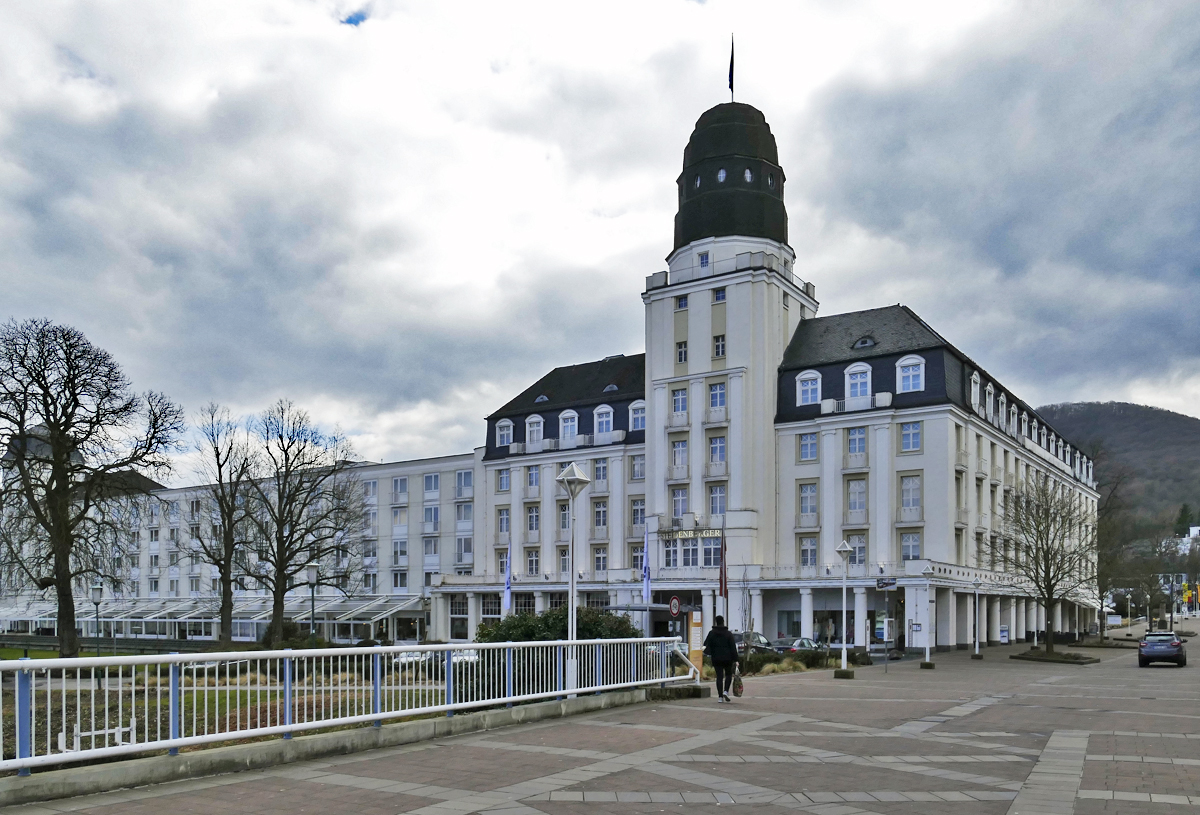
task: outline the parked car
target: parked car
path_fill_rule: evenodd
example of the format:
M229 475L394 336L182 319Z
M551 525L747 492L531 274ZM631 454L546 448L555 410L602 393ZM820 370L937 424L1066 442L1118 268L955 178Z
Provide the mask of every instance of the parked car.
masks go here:
M1186 664L1186 650L1184 645L1188 640L1179 638L1174 632L1149 632L1139 641L1138 652L1139 667L1146 667L1153 662L1173 662L1183 668Z
M747 646L750 653L776 653L770 641L762 634L758 632L733 632L739 659L744 658L747 654Z
M776 652L785 654L800 651L818 650L821 647L811 639L807 638L788 637L774 640L770 643Z

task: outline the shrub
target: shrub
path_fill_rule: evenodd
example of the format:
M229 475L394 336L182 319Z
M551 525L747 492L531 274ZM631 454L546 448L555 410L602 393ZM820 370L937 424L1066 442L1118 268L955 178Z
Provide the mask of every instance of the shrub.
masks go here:
M848 655L848 663L853 666L857 667L874 665L869 653L865 651L851 651Z
M565 606L538 614L527 613L510 615L496 622L480 625L475 642L485 643L560 640L567 637L568 610ZM578 607L577 612L577 636L581 639L613 639L634 638L642 636L640 629L636 628L628 617L601 609Z

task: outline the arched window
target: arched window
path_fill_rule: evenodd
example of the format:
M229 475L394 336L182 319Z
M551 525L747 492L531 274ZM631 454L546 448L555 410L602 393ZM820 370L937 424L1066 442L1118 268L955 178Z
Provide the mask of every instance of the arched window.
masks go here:
M1029 418L1027 412L1021 412L1021 418L1020 431L1022 436L1028 438L1029 436Z
M994 407L994 389L993 385L989 383L986 389L986 397L985 410L987 418L990 422L993 418L994 414L993 405Z
M611 433L613 429L613 409L607 405L601 405L594 410L594 432L597 434L604 434Z
M505 419L497 423L496 428L496 444L498 447L511 445L513 438L513 424L511 420Z
M1008 430L1011 435L1017 435L1018 431L1018 412L1015 404L1009 408L1009 415Z
M849 366L845 372L845 391L847 399L854 399L868 397L872 395L871 370L870 365L860 362Z
M544 437L544 423L541 415L532 415L526 419L526 442L529 444L536 444L541 442Z
M821 400L821 376L817 371L808 370L796 375L796 406L813 405L819 404Z
M630 431L641 430L646 430L646 403L642 400L638 400L631 404L629 410L629 425Z
M578 433L578 415L574 410L569 410L561 413L559 417L559 438L561 442L566 442L575 438Z
M899 360L896 365L896 373L897 391L901 393L918 392L925 390L925 361L922 357L915 355L910 355Z
M978 372L972 373L971 382L971 406L978 410L980 403L980 387L981 381Z

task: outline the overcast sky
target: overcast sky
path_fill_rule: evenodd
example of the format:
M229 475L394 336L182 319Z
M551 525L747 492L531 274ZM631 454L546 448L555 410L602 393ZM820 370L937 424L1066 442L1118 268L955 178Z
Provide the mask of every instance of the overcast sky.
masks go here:
M737 96L764 111L778 140L798 274L814 283L825 315L903 301L1030 403L1118 399L1152 404L1199 416L1200 5L1193 3L610 2L586 7L559 3L123 2L7 4L0 15L0 318L45 317L74 325L115 355L139 389L164 390L191 412L212 399L246 415L285 395L351 435L361 456L381 460L461 452L483 443L483 417L553 366L643 350L643 277L666 266L683 147L699 114L725 100L730 32L737 35Z

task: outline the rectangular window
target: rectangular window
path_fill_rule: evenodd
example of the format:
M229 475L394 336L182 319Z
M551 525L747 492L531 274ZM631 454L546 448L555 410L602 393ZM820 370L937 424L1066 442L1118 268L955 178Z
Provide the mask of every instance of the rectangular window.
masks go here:
M179 529L173 527L169 529L169 541L173 544L177 544L179 539Z
M432 474L424 474L424 492L437 492L440 488L440 474L434 473Z
M714 436L709 438L709 463L722 463L726 461L726 436Z
M436 571L426 571L424 574L424 585L428 587L432 586L433 582L433 576L440 573Z
M558 509L559 529L565 531L570 529L570 508L569 503L565 502L558 503Z
M645 477L645 454L632 455L630 460L631 468L630 480L643 480Z
M679 555L678 542L674 539L663 541L663 566L666 568L676 568L679 564Z
M392 527L403 527L407 526L407 513L408 511L406 507L394 507L392 510Z
M395 496L407 495L408 489L407 477L397 477L393 479L393 492Z
M377 558L378 546L377 541L371 540L363 541L363 558Z
M457 537L456 542L456 554L458 557L458 562L461 563L465 561L466 557L473 554L473 537Z
M569 548L563 547L558 548L558 554L559 574L569 574L571 566L570 561L570 552Z
M849 392L848 396L852 398L865 397L870 395L869 388L869 372L858 372L849 374L848 378L849 382Z
M632 570L638 573L638 577L645 566L645 549L644 544L635 544L630 547L630 565Z
M686 363L688 359L687 341L676 342L676 363Z
M723 287L713 289L713 302L726 302L726 289Z
M593 549L593 564L595 572L600 572L607 571L608 565L608 556L607 547L597 547Z
M922 376L922 365L902 365L900 370L901 378L900 392L923 391Z
M801 515L815 515L818 511L818 497L816 484L801 484L799 488L799 495L800 507L799 511Z
M813 537L800 538L799 553L801 567L815 567L817 564L817 539Z
M149 568L154 569L159 568L159 554L155 553L150 553L148 559L148 564Z
M394 589L407 588L408 582L408 575L406 571L392 571L392 585Z
M676 488L672 490L672 518L682 518L688 511L688 492L687 488Z
M820 399L820 394L819 379L815 377L808 377L800 380L799 385L799 405L810 405L819 403Z
M169 567L177 567L179 564L179 556L178 552L173 551L169 553Z
M200 524L192 524L189 528L189 535L191 540L200 540Z
M179 597L179 582L177 579L169 580L169 593L171 597Z
M456 488L458 496L463 497L464 491L473 488L473 471L469 470L456 471Z
M510 508L500 508L497 512L497 521L498 531L501 533L510 533Z
M574 439L577 435L577 417L572 415L567 415L560 418L561 437L564 441Z
M440 520L440 507L436 506L427 506L423 508L424 514L424 522L427 523L438 524Z
M721 539L718 537L706 537L702 539L702 546L703 566L708 567L719 567L721 558Z
M508 561L508 550L500 550L497 555L497 570L499 575L507 575L509 562Z
M709 385L709 408L722 408L726 406L726 387L725 383L714 383Z
M631 410L631 431L641 430L645 430L646 412L645 407L636 407Z
M851 454L860 454L866 452L866 427L858 427L848 429L848 445L847 452Z
M439 554L439 538L435 537L427 537L423 539L423 551L426 556L435 556Z
M527 442L530 444L540 443L543 439L543 423L539 420L531 420L527 422Z
M596 420L595 433L611 433L613 426L613 414L609 411L602 411L596 414Z
M713 338L713 358L722 358L726 356L726 339L724 334L720 335L715 335Z
M156 596L159 591L159 580L153 578L148 581L148 589L151 596Z
M596 481L608 481L608 459L597 459L593 461L594 479Z
M377 498L377 481L373 480L363 482L363 493L364 499L370 501Z
M149 532L149 540L151 543L155 543L159 542L159 529L150 529Z
M189 592L194 595L200 594L200 577L189 577Z
M473 521L473 504L469 503L456 504L456 521L461 522L466 522Z
M700 268L708 268L710 264L709 256L709 252L699 252L698 255L699 264Z
M399 563L402 558L407 558L407 539L398 539L393 541L392 559L393 564Z
M607 501L597 501L593 503L593 525L597 528L606 528L608 524Z
M861 479L848 481L848 497L847 508L851 511L864 511L866 508L866 481Z
M527 513L527 530L532 532L540 530L540 509L537 505L526 507Z
M849 562L850 565L866 565L866 535L858 534L847 536L847 541L850 547Z
M672 466L679 467L687 466L688 462L688 442L685 440L677 440L672 442Z
M921 505L921 480L920 476L906 476L901 478L901 506L906 509L919 508Z
M715 516L723 516L726 512L726 489L725 485L711 485L709 488L709 514Z
M921 535L917 532L912 533L905 533L901 535L901 553L902 561L917 560L921 559Z
M506 492L510 490L510 480L511 472L509 468L497 470L497 492Z
M631 500L631 521L634 526L641 526L645 524L645 499L640 498Z
M813 461L817 460L817 433L807 433L799 435L799 459L802 461Z
M540 550L535 548L526 549L526 575L536 575L540 574Z
M370 593L375 593L377 586L377 573L364 573L364 583L363 587L365 592Z
M686 388L672 389L672 409L674 413L686 413L688 409L688 392Z
M527 486L532 487L538 487L540 484L540 467L536 466L526 468L527 478Z
M676 298L676 309L688 309L688 295L682 295L677 297Z
M901 451L919 451L921 448L921 422L919 422L901 424Z
M511 445L512 441L513 429L512 425L505 423L497 426L497 446L506 446Z
M680 541L681 557L681 566L686 567L694 567L699 565L699 541L695 538L685 538Z

